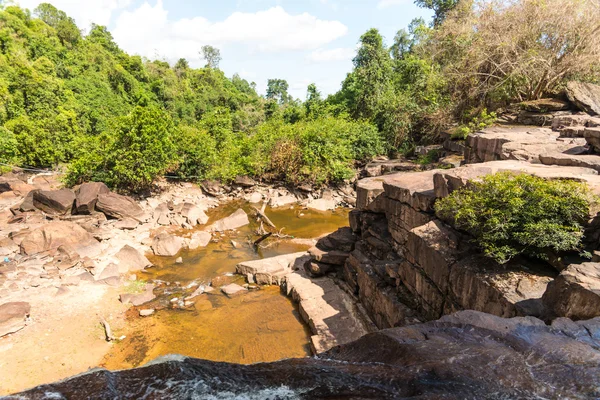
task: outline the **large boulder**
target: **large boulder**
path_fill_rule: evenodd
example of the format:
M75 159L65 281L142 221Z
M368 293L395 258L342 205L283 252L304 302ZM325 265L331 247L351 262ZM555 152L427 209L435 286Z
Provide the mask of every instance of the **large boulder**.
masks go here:
M96 248L99 244L93 236L76 223L65 221L55 221L35 229L22 239L20 245L21 253L27 255L31 255L47 251L54 252L61 246L68 246L72 248L81 255L88 255L91 247Z
M35 191L33 194L33 206L43 211L48 214L61 215L70 214L72 210L75 199L75 195L70 189L59 189L61 190L39 191Z
M219 232L236 229L249 224L249 220L246 212L242 209L238 209L237 211L229 216L218 221L213 224L209 227L209 230L214 232L215 231Z
M109 217L120 219L129 217L138 220L140 220L143 215L143 210L132 198L120 195L110 192L109 193L99 194L95 209L101 211Z
M570 101L581 110L593 115L597 115L600 114L600 86L590 83L578 82L572 81L567 84L566 92Z
M194 232L190 238L188 247L191 251L202 247L206 247L210 242L212 240L212 236L210 232L199 231L201 232Z
M129 271L139 271L151 266L152 264L143 254L136 249L126 244L115 256L119 261L119 273L125 273Z
M567 267L553 282L549 283L546 291L543 296L543 301L547 308L556 316L580 320L592 318L600 316L600 263L595 263L589 262L581 264L574 264Z
M154 237L152 244L152 248L155 255L160 256L174 256L183 248L184 240L183 238L163 232Z
M188 224L193 227L199 224L203 225L207 223L209 218L201 208L191 203L184 203L181 212L182 217L186 218Z
M77 214L91 214L95 209L99 194L106 194L110 192L108 188L104 183L100 182L90 182L82 184L77 190L76 195L75 210Z
M11 302L0 305L0 337L19 331L25 326L26 319L29 315L30 311L30 304L26 302Z

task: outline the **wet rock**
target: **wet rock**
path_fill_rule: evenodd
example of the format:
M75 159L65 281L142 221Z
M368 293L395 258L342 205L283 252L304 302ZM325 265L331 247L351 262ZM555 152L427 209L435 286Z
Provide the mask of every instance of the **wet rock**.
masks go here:
M152 264L141 252L134 248L128 245L124 245L115 256L119 261L119 272L123 274L132 271L138 271L143 270L148 267L152 266Z
M199 224L203 225L207 223L209 218L202 209L195 205L190 203L184 203L181 213L181 216L185 218L188 224L193 227Z
M0 337L16 332L24 328L26 323L26 319L29 317L30 311L30 304L26 302L11 302L0 305Z
M246 213L243 209L239 209L231 215L216 222L208 227L208 231L213 231L221 232L236 229L249 224L249 220Z
M600 86L591 83L571 81L567 85L566 92L567 96L572 103L581 110L590 114L595 115L600 114Z
M139 221L143 215L143 211L139 205L130 197L120 195L111 192L111 193L98 194L98 199L95 208L104 213L106 216L118 219L128 218L132 218Z
M543 296L544 305L556 316L561 317L565 317L578 320L588 319L600 316L600 263L591 263L575 264L571 265L561 272L559 276L552 282L548 286L547 290Z
M95 211L95 207L100 194L105 194L111 192L103 182L89 182L81 185L76 191L75 210L77 214L90 214Z
M162 256L175 256L183 247L184 242L183 238L163 232L159 234L153 239L152 246L155 255Z
M71 246L81 255L87 254L90 248L98 248L98 243L91 234L77 224L71 222L61 221L54 221L34 230L22 239L20 245L21 253L27 255L37 254L46 251L54 252L61 246Z
M190 250L194 250L200 248L205 247L209 244L212 239L212 237L211 233L207 232L194 232L191 237L188 247Z
M75 195L70 189L59 189L61 190L43 191L35 191L33 195L33 205L38 209L43 211L48 214L59 215L71 214L72 209L75 201Z
M227 285L220 288L222 292L228 296L229 297L233 297L240 294L247 292L247 289L241 286L234 283L232 283Z
M562 111L570 109L570 104L567 102L559 99L547 98L548 99L533 100L520 103L519 106L523 109L530 112L543 113L554 111Z

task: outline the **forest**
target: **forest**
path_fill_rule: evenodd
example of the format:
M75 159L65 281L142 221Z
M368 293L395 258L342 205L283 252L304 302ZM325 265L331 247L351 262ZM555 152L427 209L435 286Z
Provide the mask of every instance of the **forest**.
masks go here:
M106 27L93 24L83 32L68 15L46 2L32 11L12 5L0 6L0 169L9 171L13 166L64 170L67 183L73 185L86 181L102 181L111 186L135 192L149 188L157 177L168 176L194 181L213 179L227 182L242 174L264 181L283 181L291 184L308 183L316 185L336 183L355 176L355 166L379 155L410 156L416 145L436 143L441 132L451 130L457 140L491 122L511 104L558 95L569 80L600 82L600 6L597 0L415 0L418 5L433 10L433 21L415 20L387 43L375 27L361 35L351 69L337 93L324 97L313 83L308 86L305 100L294 99L288 93L288 83L281 79L270 79L265 96L258 95L254 84L236 75L228 77L219 69L220 51L209 45L199 49L207 63L203 68L193 69L184 58L171 65L163 60L148 60L122 51Z

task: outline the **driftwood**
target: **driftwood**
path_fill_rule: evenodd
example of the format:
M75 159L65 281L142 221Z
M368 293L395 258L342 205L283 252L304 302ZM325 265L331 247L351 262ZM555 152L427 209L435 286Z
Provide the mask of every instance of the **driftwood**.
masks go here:
M277 229L276 227L270 219L264 214L264 210L262 210L262 211L257 208L253 206L252 208L255 210L257 214L266 224L275 229Z
M106 341L108 342L112 341L116 339L112 334L112 331L110 326L108 322L102 317L100 317L100 321L103 326L105 331Z
M274 234L272 233L268 233L263 235L252 244L255 246L257 246L262 242Z

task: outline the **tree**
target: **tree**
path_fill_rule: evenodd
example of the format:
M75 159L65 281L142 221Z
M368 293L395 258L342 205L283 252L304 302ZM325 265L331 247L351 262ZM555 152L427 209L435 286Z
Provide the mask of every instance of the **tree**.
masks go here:
M63 44L73 45L79 41L81 37L81 33L77 26L72 18L68 17L66 13L60 10L48 3L41 3L34 11L42 21L56 29L57 35Z
M221 58L220 50L218 48L208 45L202 46L202 53L201 51L202 58L206 60L208 68L218 69Z
M116 44L112 35L108 30L106 26L92 24L91 30L87 36L88 40L93 43L97 43L103 46L105 49L114 54L120 53L120 50L117 44Z
M415 4L421 7L430 9L434 11L433 24L435 26L439 26L445 19L447 15L451 10L455 8L459 0L415 0Z
M305 102L305 108L307 117L314 119L322 115L323 114L324 104L321 94L314 83L311 83L307 89L307 98Z
M276 100L279 104L286 104L291 98L288 93L289 86L286 80L280 79L269 79L267 85L266 99Z

